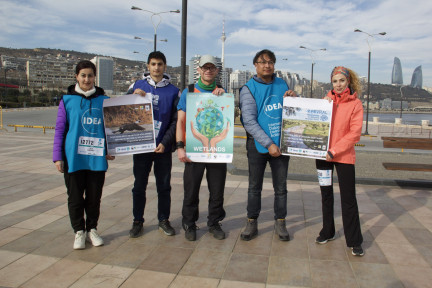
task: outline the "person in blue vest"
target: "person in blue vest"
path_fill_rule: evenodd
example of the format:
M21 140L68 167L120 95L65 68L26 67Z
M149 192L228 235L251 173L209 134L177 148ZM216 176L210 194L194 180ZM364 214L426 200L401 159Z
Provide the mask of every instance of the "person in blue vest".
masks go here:
M144 73L144 79L136 81L132 88L128 93L138 94L144 97L148 92L152 96L154 127L156 142L156 148L154 152L137 154L133 154L133 172L135 180L132 190L133 200L133 223L129 234L131 238L136 238L142 235L143 231L144 215L144 211L146 203L146 190L148 182L149 174L153 165L158 198L158 226L160 231L169 236L175 235L175 230L171 225L169 220L171 208L171 184L170 186L172 163L172 153L174 146L177 117L177 105L180 93L178 88L171 84L169 75L165 74L166 68L166 57L161 51L153 51L148 56L147 66L149 73Z
M104 99L109 98L104 93L103 89L95 86L96 67L91 61L83 60L76 65L76 84L69 86L67 94L63 96L59 104L58 113L56 122L53 149L53 161L58 171L64 174L65 184L67 188L69 217L75 234L73 249L85 249L86 235L94 246L100 246L105 243L96 230L100 213L100 204L106 171L108 167L107 160L113 160L114 156L106 155L106 145L102 111Z
M243 86L240 92L240 98L241 120L247 133L247 140L246 144L248 161L249 177L247 212L247 226L241 234L241 240L249 241L258 235L258 219L261 209L261 194L265 169L268 161L271 168L274 192L274 209L275 231L281 241L289 241L290 239L286 226L285 218L287 214L287 192L286 183L288 170L289 156L281 155L280 146L280 138L282 117L283 97L288 96L296 96L283 79L276 77L275 70L276 57L272 51L265 49L256 54L253 61L257 73Z
M185 168L183 177L184 183L184 198L182 210L182 225L185 231L185 238L190 241L195 241L197 228L196 223L198 219L199 213L198 207L199 203L199 192L205 169L210 194L208 206L208 218L207 225L212 236L219 240L225 239L225 232L222 230L220 222L224 219L226 213L223 207L224 197L224 192L227 168L227 163L205 163L193 162L187 157L185 149L185 140L186 129L194 128L186 124L186 112L187 92L204 93L212 93L217 96L226 92L222 87L218 87L215 80L219 71L215 57L208 55L204 55L200 58L198 70L200 77L197 83L186 89L182 92L180 100L177 107L178 111L178 117L176 137L177 154L180 161L185 163ZM202 142L204 147L209 147L209 141L205 139L200 140L200 136L194 133L194 136Z

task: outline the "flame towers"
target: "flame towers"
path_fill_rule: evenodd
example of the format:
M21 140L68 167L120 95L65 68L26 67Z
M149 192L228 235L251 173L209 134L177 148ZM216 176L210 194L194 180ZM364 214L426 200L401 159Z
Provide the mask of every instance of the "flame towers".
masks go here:
M392 74L391 84L398 85L403 85L403 80L401 63L400 59L397 57L394 58L394 63L393 67Z
M413 73L411 82L411 86L415 88L422 88L422 69L421 65L417 67L416 67Z

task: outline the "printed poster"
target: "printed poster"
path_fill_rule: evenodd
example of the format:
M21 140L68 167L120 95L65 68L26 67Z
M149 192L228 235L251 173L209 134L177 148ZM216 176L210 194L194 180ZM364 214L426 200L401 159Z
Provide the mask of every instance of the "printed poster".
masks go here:
M333 103L323 99L318 99L294 97L284 97L282 118L281 139L281 154L319 159L326 159L326 155L328 149L331 124Z
M147 93L145 97L135 94L130 94L104 100L103 107L103 111L108 153L110 155L127 155L132 154L153 152L156 147L152 105L152 94Z
M226 93L220 96L217 96L211 93L187 93L186 122L186 153L188 158L195 162L231 163L233 156L234 118L234 98L233 94Z

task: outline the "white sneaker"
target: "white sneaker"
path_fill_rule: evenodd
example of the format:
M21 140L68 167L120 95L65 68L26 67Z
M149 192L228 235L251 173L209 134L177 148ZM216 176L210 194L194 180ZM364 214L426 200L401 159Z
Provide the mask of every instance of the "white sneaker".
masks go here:
M73 248L78 250L85 249L85 245L86 233L82 230L78 231L77 231L75 235L75 239L74 243Z
M90 240L94 247L95 246L100 246L104 245L104 242L102 238L98 234L96 229L91 229L89 233L88 231L88 236Z

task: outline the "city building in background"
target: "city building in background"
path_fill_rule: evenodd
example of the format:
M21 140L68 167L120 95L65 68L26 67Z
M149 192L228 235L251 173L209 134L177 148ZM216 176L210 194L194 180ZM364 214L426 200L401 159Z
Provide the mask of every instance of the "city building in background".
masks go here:
M236 71L231 72L229 76L229 88L228 92L234 94L235 96L235 103L239 103L239 96L240 88L246 84L248 80L252 77L252 73L248 71L234 70Z
M47 57L37 57L26 62L27 87L31 88L54 89L66 89L70 85L76 83L75 72L76 61Z
M96 82L96 86L98 86L102 88L108 93L113 91L114 89L113 80L114 66L114 62L112 58L108 57L97 56L90 60L96 65L97 69Z
M422 76L422 69L421 65L417 67L416 67L413 73L411 82L411 86L415 88L419 88L421 89L423 85L422 84L423 77Z
M397 57L394 58L394 63L392 73L391 84L396 85L403 85L403 79L401 63L400 59Z

